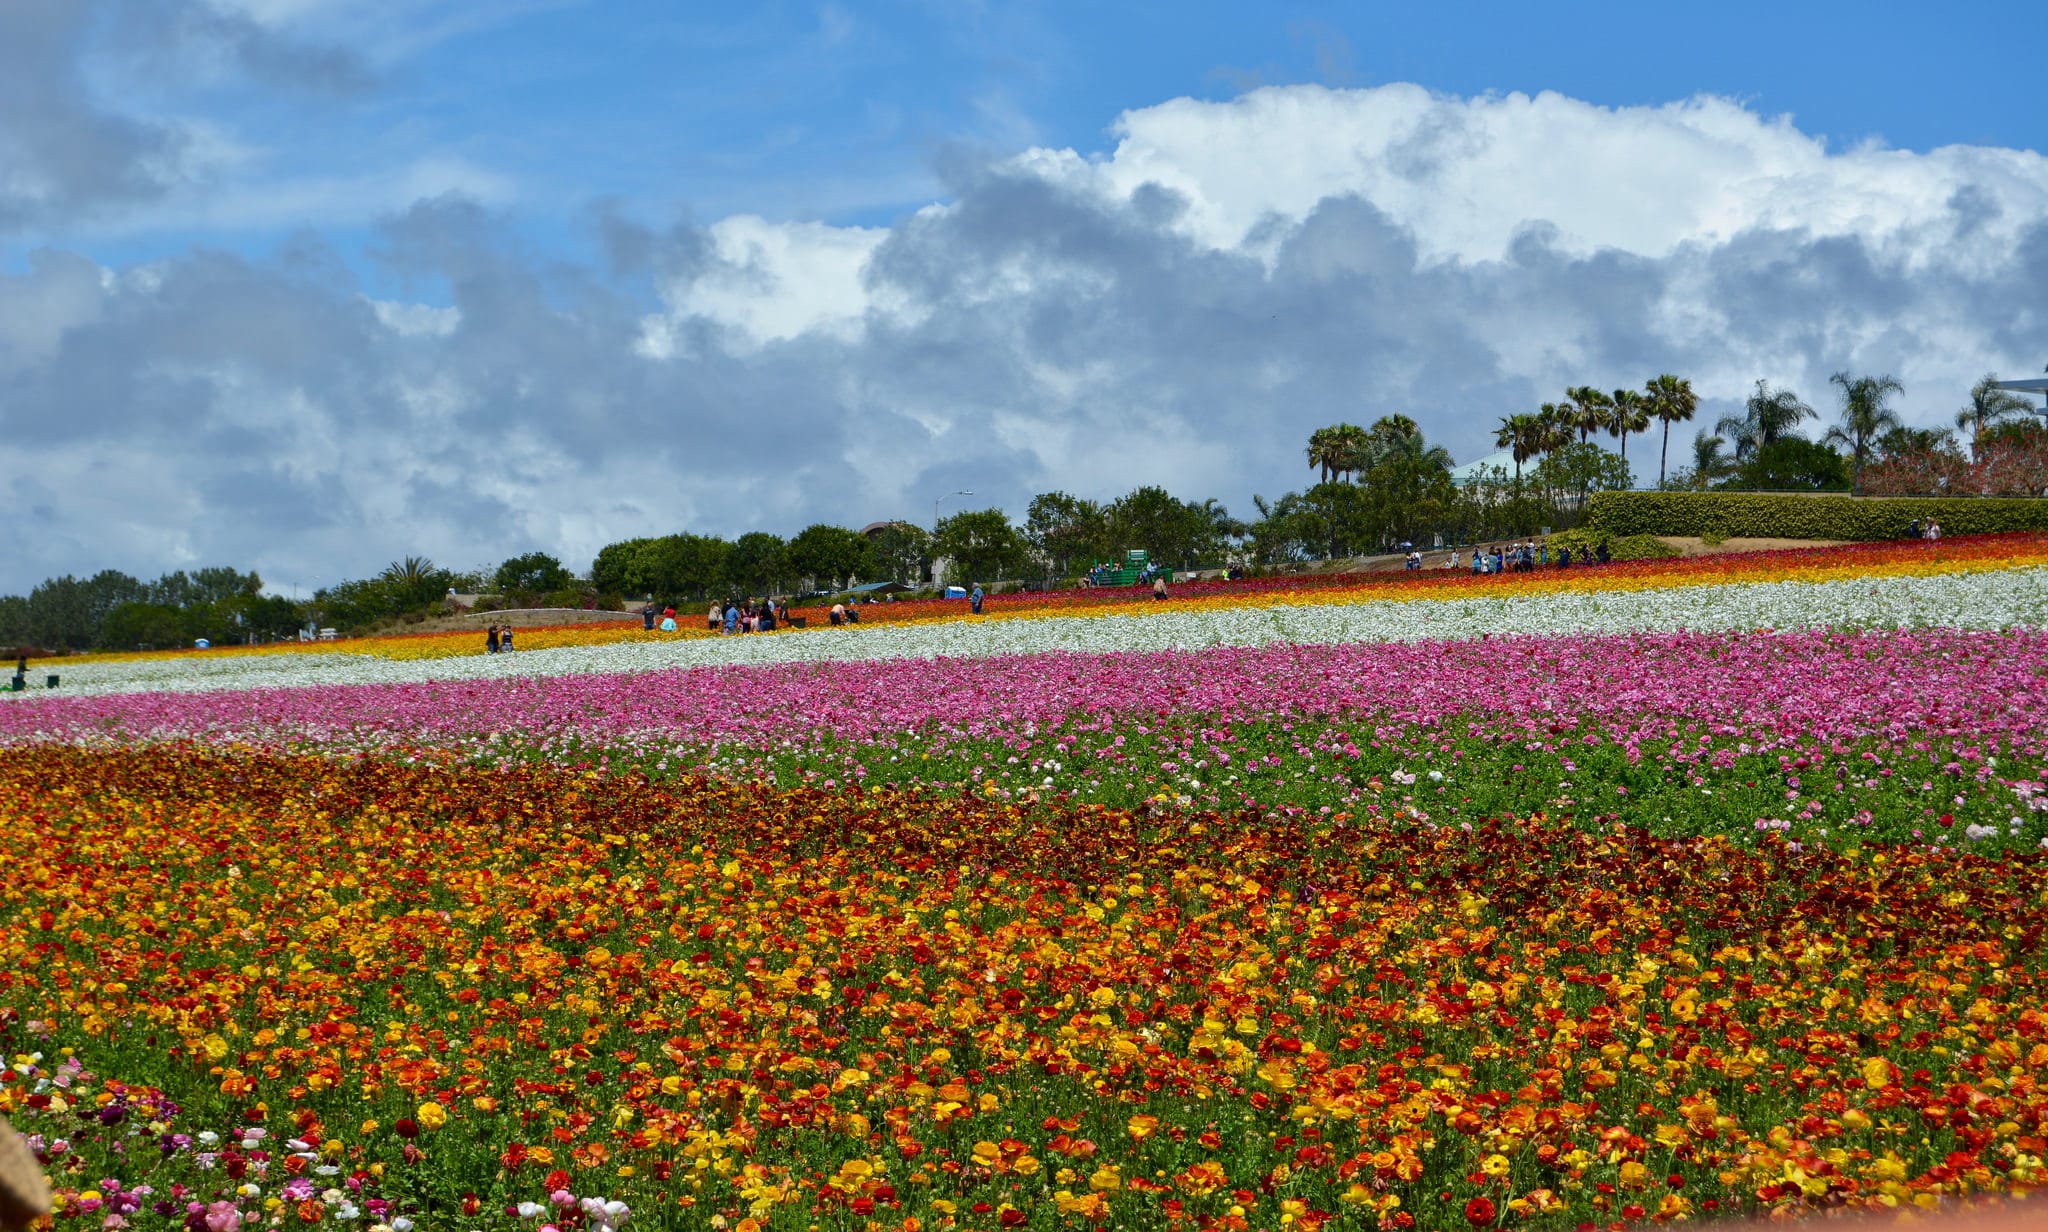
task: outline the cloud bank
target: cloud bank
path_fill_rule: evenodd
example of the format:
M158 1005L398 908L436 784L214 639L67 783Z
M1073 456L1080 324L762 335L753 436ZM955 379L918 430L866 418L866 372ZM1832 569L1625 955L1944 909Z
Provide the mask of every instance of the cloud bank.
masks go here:
M52 243L0 278L0 425L15 462L0 484L0 516L12 530L0 590L106 565L138 572L230 561L301 588L371 571L407 552L463 567L539 546L582 568L602 543L630 535L928 518L932 497L964 488L1015 511L1048 487L1107 497L1146 482L1234 507L1308 480L1301 443L1316 425L1406 412L1462 460L1491 449L1491 425L1577 384L1634 385L1663 370L1693 376L1708 423L1765 376L1827 406L1826 374L1841 368L1899 375L1910 420L1944 423L1983 371L2031 372L2048 354L2048 162L2034 152L1974 147L1830 150L1792 124L1717 98L1613 110L1554 95L1459 98L1394 84L1373 89L1266 88L1226 102L1172 101L1117 117L1104 152L1041 149L946 165L946 199L877 229L737 217L652 224L628 208L594 215L598 260L535 253L499 207L456 195L418 200L377 223L376 284L418 288L410 298L379 293L318 233L259 258L205 250L122 268ZM177 132L60 99L47 122L106 129L75 165L42 164L29 188L0 182L0 234L33 210L143 208ZM0 108L0 149L62 149L18 109Z

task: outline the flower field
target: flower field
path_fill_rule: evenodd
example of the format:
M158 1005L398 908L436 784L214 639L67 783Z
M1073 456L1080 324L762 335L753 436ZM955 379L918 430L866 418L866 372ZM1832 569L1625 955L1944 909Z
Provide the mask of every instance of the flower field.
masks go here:
M801 1229L1579 1227L1967 1204L2048 1186L2048 572L2032 537L1538 575L1197 594L1159 605L1015 606L1012 619L929 618L729 639L644 640L416 661L337 652L163 657L67 667L66 690L0 702L0 1108L31 1138L63 1199L58 1227L675 1228Z

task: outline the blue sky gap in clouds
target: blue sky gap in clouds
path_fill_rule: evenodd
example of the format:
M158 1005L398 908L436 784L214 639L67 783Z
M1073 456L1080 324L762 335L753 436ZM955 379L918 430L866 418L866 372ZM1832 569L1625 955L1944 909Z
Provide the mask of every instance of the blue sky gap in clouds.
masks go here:
M1109 496L1148 481L1235 507L1305 482L1299 440L1316 424L1403 410L1464 459L1488 448L1486 426L1582 380L1612 387L1670 369L1691 374L1717 411L1766 375L1826 406L1825 374L1843 366L1898 374L1910 419L1943 424L1982 371L2034 372L2048 357L2048 202L2038 78L2016 53L2048 45L2042 6L1738 5L761 5L343 0L13 0L0 11L0 421L23 463L0 486L0 511L24 546L0 564L0 590L22 590L50 572L252 564L280 586L312 586L416 551L462 566L541 546L580 567L604 541L683 528L720 532L915 515L935 490L968 487L1014 510L1049 486Z

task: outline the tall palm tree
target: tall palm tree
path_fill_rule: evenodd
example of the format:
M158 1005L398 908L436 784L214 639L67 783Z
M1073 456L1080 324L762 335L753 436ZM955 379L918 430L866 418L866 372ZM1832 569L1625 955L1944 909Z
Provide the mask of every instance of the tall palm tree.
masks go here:
M1823 443L1847 445L1852 453L1852 488L1855 493L1861 494L1861 471L1875 441L1887 431L1904 426L1899 415L1887 405L1889 396L1903 392L1903 384L1890 375L1852 377L1846 372L1835 372L1829 380L1842 389L1843 403L1840 424L1829 428Z
M1571 425L1577 432L1580 444L1584 444L1592 433L1607 430L1613 405L1608 395L1591 386L1579 386L1566 390L1567 411Z
M1745 415L1741 417L1723 417L1715 431L1726 436L1734 446L1736 460L1744 462L1794 429L1806 418L1818 418L1817 413L1788 389L1770 387L1765 379L1758 379L1754 391L1745 404Z
M1650 398L1646 394L1630 389L1616 389L1610 396L1612 407L1607 429L1620 439L1620 456L1626 461L1626 440L1631 433L1642 433L1647 431L1652 418Z
M1318 428L1310 434L1306 451L1309 467L1319 470L1321 483L1329 483L1341 459L1342 442L1339 436L1337 426Z
M1970 390L1970 404L1957 412L1955 419L1957 430L1970 430L1973 452L1986 429L2019 416L2029 415L2034 412L2033 406L2026 398L2015 392L1995 388L1998 379L1996 373L1987 373Z
M1663 424L1663 445L1660 455L1659 488L1664 484L1671 423L1691 420L1697 408L1697 397L1687 380L1671 374L1662 374L1647 383L1646 390L1650 398L1652 414Z

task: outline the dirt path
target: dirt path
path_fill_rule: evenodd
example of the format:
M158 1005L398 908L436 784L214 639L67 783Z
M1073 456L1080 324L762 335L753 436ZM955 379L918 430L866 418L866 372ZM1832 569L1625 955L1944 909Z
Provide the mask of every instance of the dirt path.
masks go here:
M1731 537L1716 545L1705 545L1698 536L1658 536L1665 543L1680 550L1682 555L1688 556L1803 548L1815 548L1840 546L1848 541Z
M411 633L466 631L482 631L492 624L522 628L576 624L631 622L636 625L642 620L638 612L590 611L579 609L545 608L541 609L512 609L430 618L419 623L399 626L387 632ZM694 614L700 623L705 615L701 610Z

